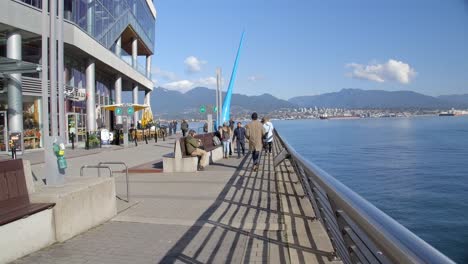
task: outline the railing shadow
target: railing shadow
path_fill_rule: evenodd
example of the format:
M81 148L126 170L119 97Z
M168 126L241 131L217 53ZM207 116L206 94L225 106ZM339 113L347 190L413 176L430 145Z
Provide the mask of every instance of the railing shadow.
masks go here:
M245 156L213 204L197 219L196 224L190 227L162 259L160 263L243 263L260 262L267 263L271 260L281 263L287 263L290 259L289 250L294 250L303 264L305 260L304 254L313 254L317 256L318 263L323 263L322 258L327 259L331 252L318 250L313 238L312 231L306 227L307 236L310 242L299 241L294 233L291 238L287 237L284 222L284 216L288 217L294 225L303 224L313 220L313 216L309 215L301 207L300 184L294 184L286 165L282 167L275 173L272 160L273 154L269 155L262 153L260 160L260 168L258 172L253 171L250 155ZM282 208L280 193L284 196L288 197L287 208ZM281 193L279 188L287 189L289 193ZM276 145L275 154L280 150ZM231 166L217 162L222 166ZM293 233L297 229L292 226ZM293 200L296 205L293 209Z

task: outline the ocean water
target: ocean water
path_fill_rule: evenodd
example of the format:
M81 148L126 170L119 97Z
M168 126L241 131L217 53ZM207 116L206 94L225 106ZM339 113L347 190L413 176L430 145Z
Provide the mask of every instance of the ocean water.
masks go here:
M347 120L305 120L275 121L274 125L282 136L301 154L336 178L402 224L423 239L458 263L468 263L468 115L458 117L427 117Z

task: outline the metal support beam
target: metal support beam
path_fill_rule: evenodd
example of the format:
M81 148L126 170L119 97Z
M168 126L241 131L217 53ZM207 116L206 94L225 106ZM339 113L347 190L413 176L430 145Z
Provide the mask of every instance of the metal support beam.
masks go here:
M66 129L65 128L65 109L64 86L64 50L63 31L63 27L64 21L63 17L64 13L64 0L58 0L58 19L57 21L58 25L57 29L58 53L58 66L57 70L58 74L58 104L59 112L58 119L59 135L63 142L65 142L67 136L65 134Z
M57 98L57 66L56 31L56 23L57 5L56 1L50 1L50 22L49 47L50 47L49 51L50 81L50 98L51 130L51 134L52 138L58 137L58 133Z

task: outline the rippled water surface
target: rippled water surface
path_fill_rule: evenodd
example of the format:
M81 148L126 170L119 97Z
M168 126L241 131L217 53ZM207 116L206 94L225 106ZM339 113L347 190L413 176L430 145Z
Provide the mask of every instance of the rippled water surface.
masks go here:
M468 116L461 117L428 117L381 119L335 120L309 120L275 121L275 125L281 135L301 154L338 179L455 261L461 263L468 263Z

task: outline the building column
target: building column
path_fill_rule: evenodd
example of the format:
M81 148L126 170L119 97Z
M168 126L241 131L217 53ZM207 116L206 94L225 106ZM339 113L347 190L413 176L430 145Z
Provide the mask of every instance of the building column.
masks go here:
M95 1L93 0L88 0L87 3L86 25L86 31L92 36L94 36L94 25L95 25L94 21L95 7L94 9Z
M137 69L137 64L138 48L138 41L135 37L132 41L132 65L134 69Z
M87 127L87 131L95 131L96 129L96 118L95 114L96 110L95 97L96 97L95 84L95 61L90 59L86 68L86 95L87 99L86 101Z
M151 106L150 99L151 91L146 90L145 92L145 96L144 103L145 104L149 106Z
M115 100L115 104L121 104L122 102L122 77L119 75L118 75L115 81L115 94L114 92ZM115 116L116 124L122 124L122 116Z
M17 74L11 74L8 80L7 88L8 98L8 128L9 132L23 132L23 108L22 85L22 79L21 74L15 73ZM7 57L13 59L22 60L22 38L19 32L11 32L7 34Z
M133 88L133 104L138 104L138 86L136 83ZM134 123L135 127L137 126L138 116L139 116L137 111L135 111L134 116Z
M152 55L150 55L146 57L146 77L150 79L151 79L151 67L152 59Z

